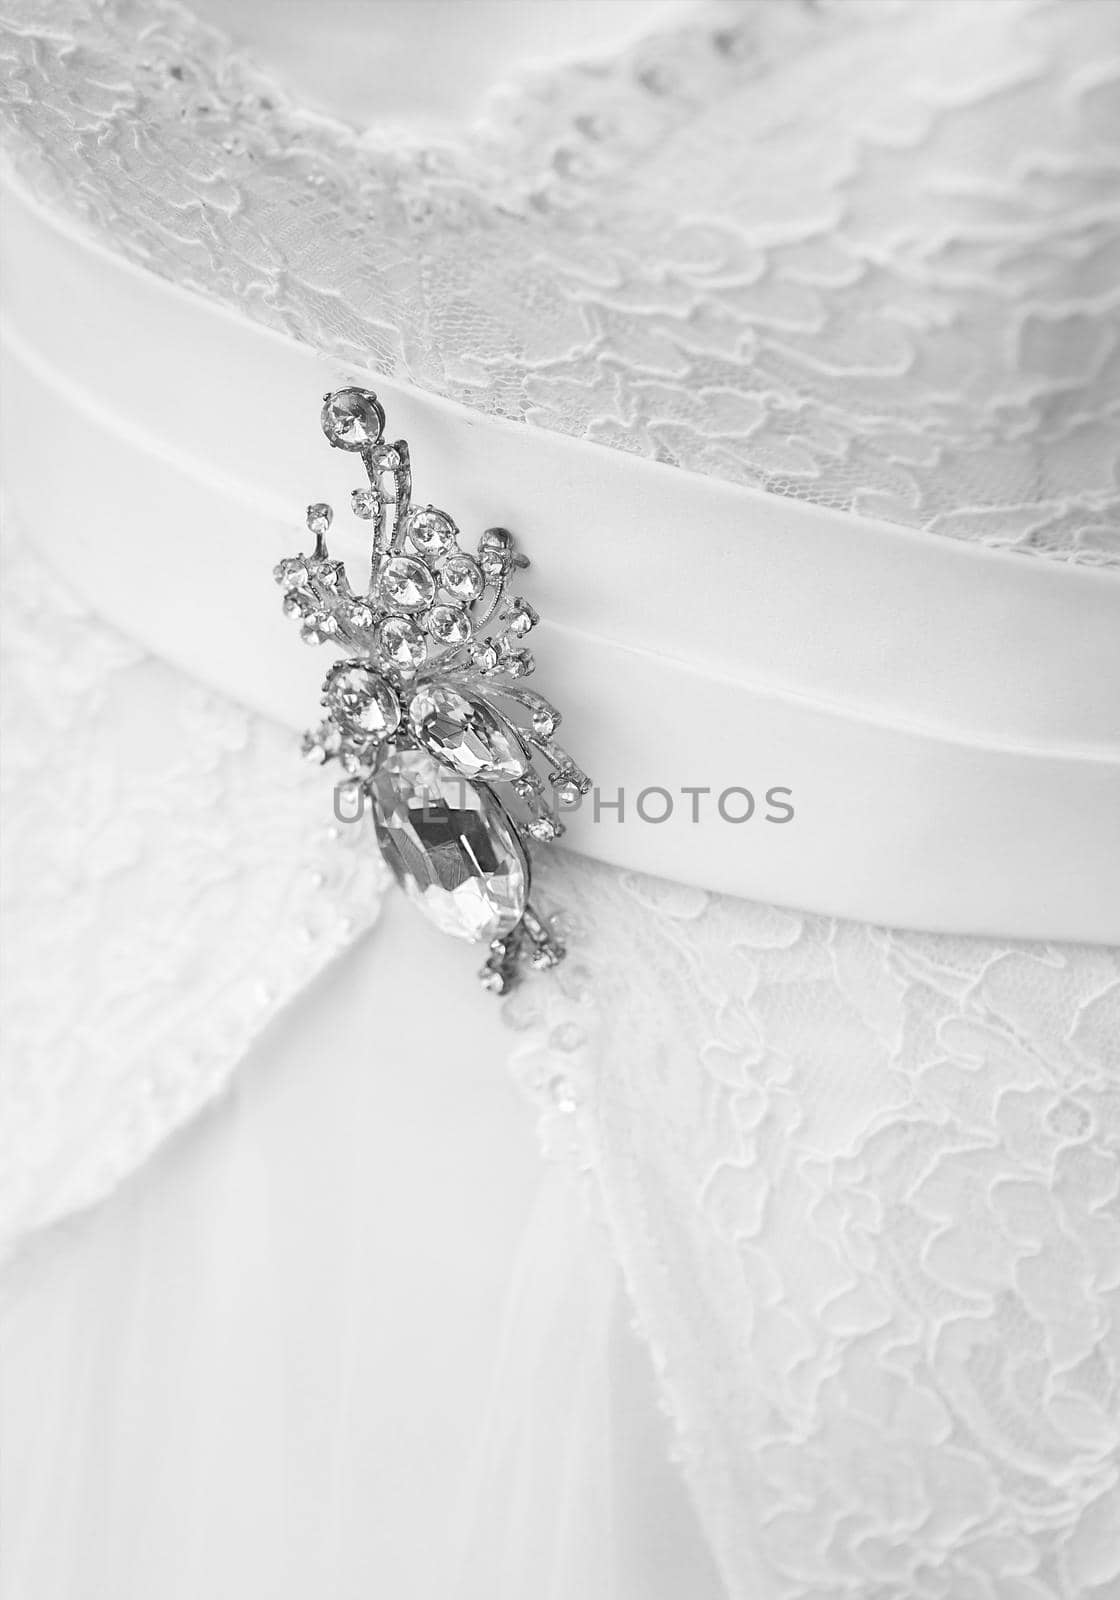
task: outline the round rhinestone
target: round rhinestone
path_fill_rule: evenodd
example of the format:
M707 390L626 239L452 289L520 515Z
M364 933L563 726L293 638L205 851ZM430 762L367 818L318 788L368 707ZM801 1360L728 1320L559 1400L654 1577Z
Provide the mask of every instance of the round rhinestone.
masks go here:
M458 553L448 557L439 572L441 587L455 598L469 602L481 595L484 585L483 575L476 561L468 555Z
M306 524L309 530L318 537L324 535L328 532L333 520L332 508L326 503L316 503L308 506L306 514Z
M378 582L379 592L384 603L394 609L407 611L428 609L434 597L435 585L431 572L421 561L405 556L392 556L381 567Z
M450 645L459 645L465 643L471 636L471 627L469 619L462 610L447 605L437 605L428 613L427 620L428 632L439 642Z
M370 488L360 488L353 491L351 497L351 504L354 514L364 520L371 520L376 518L381 508L380 498L375 491Z
M423 633L419 626L408 617L391 616L384 619L378 630L378 643L379 657L384 665L407 673L413 672L423 665L427 654L427 644Z
M550 738L556 731L558 724L558 717L549 709L539 707L532 713L532 726L535 733L542 738Z
M337 724L348 732L366 736L385 736L395 731L401 720L401 709L394 691L375 670L364 662L340 662L328 673L324 702Z
M372 392L357 388L348 388L326 395L321 414L321 426L332 447L355 451L369 449L380 441L384 427L384 413L376 397Z
M414 510L409 517L407 531L410 544L421 554L428 558L440 557L454 545L457 533L454 523L442 512L430 507Z

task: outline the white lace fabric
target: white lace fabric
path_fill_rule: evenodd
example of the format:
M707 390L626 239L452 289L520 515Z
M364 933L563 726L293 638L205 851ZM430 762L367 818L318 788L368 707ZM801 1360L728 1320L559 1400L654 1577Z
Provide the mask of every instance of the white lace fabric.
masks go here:
M488 114L463 140L422 143L396 129L353 129L311 112L210 28L165 0L4 0L0 12L7 146L24 179L134 260L328 352L486 411L772 491L1055 559L1118 564L1116 337L1119 14L1096 0L850 0L813 6L775 0L698 7L696 21L605 61L533 74L494 98Z
M378 857L332 822L329 798L299 759L290 736L148 655L92 616L41 562L7 542L2 598L2 796L0 932L4 1069L0 1079L0 1246L101 1198L219 1092L261 1028L376 917L386 875Z
M681 1455L733 1596L748 1600L960 1600L1107 1600L1120 1585L1120 1332L1116 1317L1120 1236L1120 953L903 933L732 900L567 859L550 890L578 908L578 954L555 985L528 988L510 1002L511 1020L528 1030L514 1067L548 1107L545 1128L592 1170L679 1430Z

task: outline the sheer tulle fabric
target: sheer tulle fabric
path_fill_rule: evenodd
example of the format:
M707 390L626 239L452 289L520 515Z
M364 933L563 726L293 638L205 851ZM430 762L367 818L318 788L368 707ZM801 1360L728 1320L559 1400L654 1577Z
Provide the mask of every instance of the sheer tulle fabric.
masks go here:
M385 1594L458 1600L719 1599L712 1567L668 1451L669 1425L657 1409L645 1354L628 1327L614 1257L574 1173L559 1163L539 1165L528 1109L505 1074L499 1016L475 1017L454 958L398 903L368 941L362 941L260 1038L227 1097L99 1210L42 1239L9 1268L1 1311L5 1591L42 1600L196 1600L200 1594L284 1597ZM407 1015L431 1010L432 985L442 992L439 1027L419 1038Z

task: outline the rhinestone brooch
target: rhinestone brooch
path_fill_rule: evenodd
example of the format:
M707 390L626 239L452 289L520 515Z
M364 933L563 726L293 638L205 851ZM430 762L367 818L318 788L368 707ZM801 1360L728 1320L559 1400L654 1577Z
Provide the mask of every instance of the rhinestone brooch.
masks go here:
M557 929L530 903L532 851L563 834L559 810L577 804L591 782L554 740L561 716L547 699L521 686L535 664L523 641L540 619L526 600L508 594L513 573L530 565L507 529L487 528L473 554L463 548L453 518L432 506L414 507L408 445L384 442L385 413L374 392L350 387L325 396L320 421L331 446L360 456L369 484L352 491L351 511L371 528L371 566L366 592L354 592L342 563L331 559L326 543L334 512L325 502L307 507L307 527L315 539L313 554L286 558L274 569L286 613L298 619L307 644L332 643L343 652L322 683L323 722L303 738L305 756L318 763L338 761L348 787L370 802L381 853L408 896L441 930L490 947L480 976L484 986L501 994L511 986L523 966L546 970L564 957Z

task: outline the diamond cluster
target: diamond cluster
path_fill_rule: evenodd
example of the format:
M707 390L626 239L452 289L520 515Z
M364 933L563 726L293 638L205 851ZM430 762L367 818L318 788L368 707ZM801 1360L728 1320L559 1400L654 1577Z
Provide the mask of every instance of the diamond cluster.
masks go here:
M576 804L591 782L554 739L562 719L553 704L521 684L535 668L525 640L540 619L526 599L508 592L514 575L529 565L506 528L485 529L473 553L463 547L459 529L447 513L432 506L414 506L408 445L384 440L385 412L375 393L350 387L325 396L320 421L331 446L360 456L368 482L351 492L350 510L370 530L371 555L368 581L362 591L353 589L345 567L327 551L334 510L322 501L307 507L307 528L314 538L313 552L284 559L274 570L287 613L297 619L307 644L331 643L343 652L322 683L322 723L304 737L304 754L320 764L334 760L370 796L381 852L410 897L442 930L491 945L481 976L486 986L501 993L513 983L521 966L550 967L565 953L554 929L530 906L530 849L562 835L561 808Z

